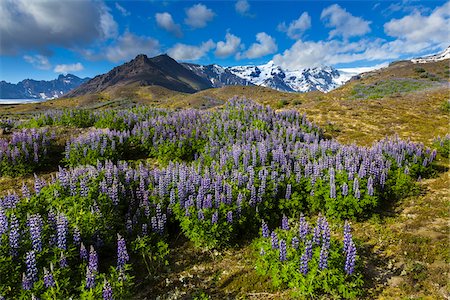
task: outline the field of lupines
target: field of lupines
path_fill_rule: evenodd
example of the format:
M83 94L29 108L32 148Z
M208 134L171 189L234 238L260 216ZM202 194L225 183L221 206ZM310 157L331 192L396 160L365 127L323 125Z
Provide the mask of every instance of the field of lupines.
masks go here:
M360 297L363 293L364 280L357 247L351 236L349 223L343 225L343 220L367 218L388 203L404 197L414 187L414 181L431 174L436 151L414 143L393 138L380 141L369 147L340 144L333 140L324 139L321 130L296 111L276 111L244 99L232 99L221 109L210 111L185 110L172 111L140 107L119 111L53 111L21 122L9 120L2 122L13 128L13 133L0 140L0 174L12 176L34 172L41 162L48 160L47 147L55 138L52 132L56 125L89 128L87 133L71 137L66 142L59 172L48 182L36 176L34 186L23 185L22 191L0 198L0 298L11 299L66 299L70 297L86 299L132 299L131 292L137 269L144 269L150 277L164 265L169 251L168 241L181 232L197 246L206 249L233 247L244 240L252 240L261 257L254 263L259 273L269 275L276 288L290 287L293 296L314 297L321 295L349 298ZM159 162L157 167L132 158L153 158ZM447 139L436 141L445 148Z

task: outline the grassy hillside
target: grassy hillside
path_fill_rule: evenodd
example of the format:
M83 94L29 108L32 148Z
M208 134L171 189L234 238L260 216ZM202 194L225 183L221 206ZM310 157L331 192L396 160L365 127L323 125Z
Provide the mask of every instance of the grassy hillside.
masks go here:
M433 139L449 133L449 111L445 106L449 98L449 60L427 64L414 64L407 62L398 62L385 69L368 73L327 94L316 92L301 94L285 93L255 86L249 87L233 86L206 90L193 94L184 94L157 87L126 86L110 89L101 94L69 99L60 99L38 104L0 106L0 114L9 115L38 112L53 109L80 107L92 109L102 109L112 107L127 107L138 103L152 106L172 108L210 108L220 105L233 96L244 96L279 109L293 108L306 113L308 118L324 129L325 134L341 142L368 145L386 136L395 135L431 146ZM422 180L414 194L390 205L367 220L354 222L355 235L362 246L359 254L365 258L364 265L369 299L447 299L450 292L448 277L450 273L450 256L448 252L450 187L449 183L450 165L448 158L437 156L438 173L433 177ZM193 247L191 243L180 237L173 241L169 267L170 272L160 274L152 285L143 282L137 285L138 297L143 299L155 295L192 298L207 295L214 299L286 299L288 292L275 290L268 278L257 274L254 269L254 249L249 245L222 251L203 251ZM32 182L32 175L18 179L0 178L0 195L5 195L9 189L20 189L22 179Z

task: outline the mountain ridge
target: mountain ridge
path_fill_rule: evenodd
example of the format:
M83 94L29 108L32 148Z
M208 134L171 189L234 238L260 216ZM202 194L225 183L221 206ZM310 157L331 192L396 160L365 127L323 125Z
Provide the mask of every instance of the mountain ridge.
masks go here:
M56 79L50 80L43 80L25 79L15 84L4 81L0 81L0 99L52 99L60 97L71 90L89 80L89 77L81 78L72 74L65 74L67 75L60 74Z

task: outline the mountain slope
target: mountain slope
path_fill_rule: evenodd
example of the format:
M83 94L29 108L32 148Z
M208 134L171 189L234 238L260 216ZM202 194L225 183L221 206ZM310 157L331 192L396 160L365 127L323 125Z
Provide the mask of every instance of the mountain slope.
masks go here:
M12 84L4 81L0 81L0 99L53 99L59 97L89 80L89 78L83 78L83 79L71 74L59 75L57 79L46 81L42 80L40 81L29 79L24 80L16 84Z
M120 66L116 67L107 73L102 75L97 76L81 86L65 95L65 97L72 97L103 92L108 88L117 85L122 85L137 84L141 86L148 86L155 85L164 87L176 91L189 93L193 93L200 90L212 87L205 79L200 77L183 67L167 55L162 55L149 59L146 55L140 54L130 61Z
M210 82L213 87L221 87L229 85L241 85L245 86L249 85L253 85L251 82L238 76L237 76L230 71L229 68L225 68L216 64L203 66L203 65L194 64L190 63L181 63L184 67L193 72L199 76L204 78Z

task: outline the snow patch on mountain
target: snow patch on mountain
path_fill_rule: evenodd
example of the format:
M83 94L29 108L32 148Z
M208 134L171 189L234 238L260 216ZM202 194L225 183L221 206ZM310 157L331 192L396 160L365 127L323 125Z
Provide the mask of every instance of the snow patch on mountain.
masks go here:
M330 66L320 67L306 68L298 70L286 70L277 65L273 61L269 61L267 64L256 66L243 66L229 67L228 69L234 74L256 85L267 87L282 91L293 92L302 92L315 91L328 92L342 85L346 80L352 78L347 76L342 77L338 70Z
M418 58L411 59L412 62L415 63L424 63L435 62L447 59L450 59L450 46L445 49L445 50L441 52L436 54Z

